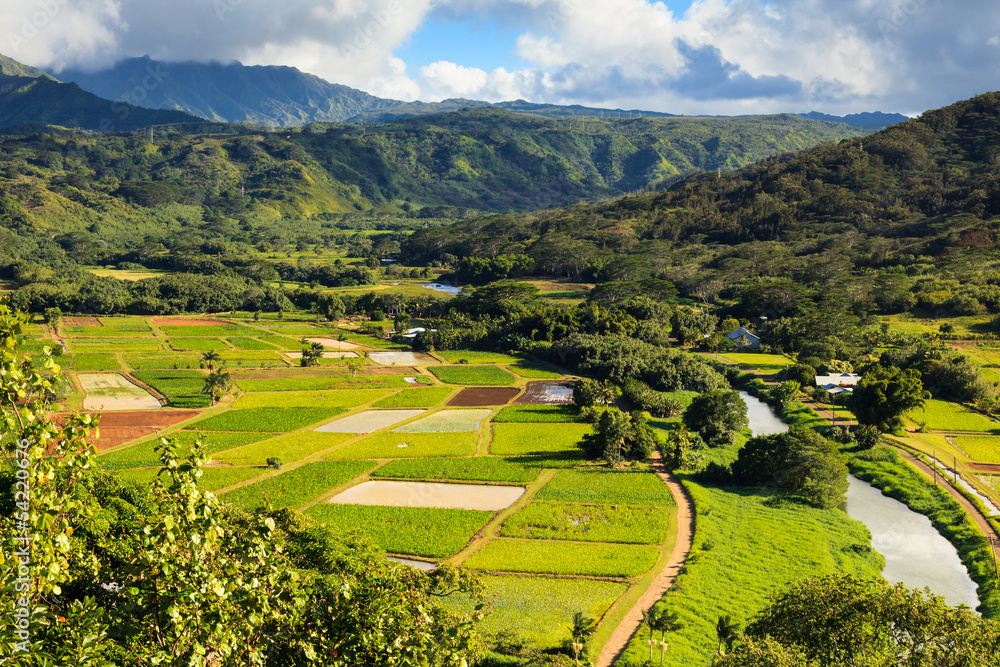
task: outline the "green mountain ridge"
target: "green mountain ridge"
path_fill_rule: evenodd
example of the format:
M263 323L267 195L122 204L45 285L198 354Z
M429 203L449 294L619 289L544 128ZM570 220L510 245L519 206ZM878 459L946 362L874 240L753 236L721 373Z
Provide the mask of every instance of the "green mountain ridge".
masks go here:
M213 121L261 125L296 126L314 122L338 122L373 109L398 105L398 101L379 98L346 86L330 83L316 76L286 66L245 66L238 62L228 63L162 62L143 57L125 59L113 67L95 72L64 70L57 73L61 80L75 82L85 90L108 99L129 101L148 108L177 110Z
M12 77L45 78L56 80L51 75L39 69L25 65L0 54L0 75Z

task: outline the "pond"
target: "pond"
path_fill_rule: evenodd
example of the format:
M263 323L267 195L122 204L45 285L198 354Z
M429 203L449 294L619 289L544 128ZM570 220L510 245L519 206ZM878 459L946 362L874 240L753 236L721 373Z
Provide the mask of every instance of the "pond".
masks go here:
M841 507L850 517L863 523L871 531L873 548L885 557L885 565L882 574L890 583L903 582L907 587L919 589L929 588L932 593L942 596L951 605L965 604L974 609L978 606L977 586L969 577L954 547L936 531L927 517L910 510L901 502L883 495L880 490L850 475L846 502ZM768 405L744 392L740 393L747 405L750 430L757 436L787 431L788 427L773 413Z
M448 294L452 296L457 296L463 289L460 287L437 283L431 283L429 284L420 284L420 286L431 290Z

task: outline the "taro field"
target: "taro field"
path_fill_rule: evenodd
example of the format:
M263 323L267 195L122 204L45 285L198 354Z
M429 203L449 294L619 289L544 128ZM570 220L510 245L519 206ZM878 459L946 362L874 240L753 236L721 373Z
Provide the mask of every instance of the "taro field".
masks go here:
M364 354L393 348L378 339L345 332L344 341L363 363L359 369L336 363L303 369L291 354L300 350L299 336L337 340L339 335L312 323L188 318L114 318L114 325L66 333L81 340L86 333L100 343L73 346L70 371L116 370L133 377L166 397L160 434L175 439L184 457L198 438L210 460L201 479L222 499L246 510L288 507L339 531L361 531L392 557L473 568L482 576L493 602L486 630L544 650L564 643L574 614L582 611L610 632L668 557L676 530L676 508L664 482L644 465L617 472L583 460L580 440L592 430L572 405L535 404L528 382L572 380L543 365L508 355L478 351L436 352L440 365L380 366ZM139 432L134 440L108 450L98 458L103 467L147 486L159 473L158 438ZM418 488L416 504L384 497L376 505L337 499L343 491L372 480L388 484L405 482ZM203 392L206 354L230 373L234 386L215 407ZM484 500L492 490L508 494L501 510ZM106 351L114 334L135 336L116 351ZM447 498L462 497L462 507L449 506ZM458 608L469 601L456 599L448 602Z

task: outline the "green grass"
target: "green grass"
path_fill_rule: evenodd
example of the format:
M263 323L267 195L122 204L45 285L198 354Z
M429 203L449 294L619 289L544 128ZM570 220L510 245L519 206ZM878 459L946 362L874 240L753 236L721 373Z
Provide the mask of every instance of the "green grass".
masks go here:
M119 332L148 332L151 330L147 321L143 318L134 317L122 318L115 318L105 317L99 319L103 327L93 328Z
M242 336L252 336L259 333L257 330L247 327L239 325L209 325L199 326L166 326L160 327L165 334L170 338L177 337L219 337Z
M753 372L759 371L764 374L774 374L785 370L786 366L794 365L795 362L786 357L779 355L759 353L750 353L728 352L717 355L723 358L734 362Z
M360 375L356 377L331 375L289 375L288 377L260 379L245 378L236 380L237 385L246 392L287 391L320 391L334 389L393 388L401 388L410 386L399 376L394 375L364 376Z
M596 472L572 471L561 471L536 495L538 499L572 502L597 503L617 503L663 505L675 505L674 500L666 484L653 472L609 471Z
M127 354L123 357L127 365L137 370L163 370L176 369L198 368L201 355L190 353L179 353L170 351L155 355L135 354Z
M428 369L443 382L451 384L483 386L506 386L514 383L514 377L508 373L494 366L474 366L457 365L453 366L433 366Z
M672 635L665 663L674 667L706 664L717 647L714 624L721 615L730 615L743 626L767 603L770 596L786 590L801 578L840 571L864 577L880 577L882 559L870 549L870 535L865 527L838 510L818 510L801 505L769 506L770 492L761 489L719 488L703 486L688 480L684 483L693 497L697 514L694 548L679 580L665 595L662 605L676 613L685 627ZM649 658L645 631L633 638L619 665L639 667Z
M426 388L410 388L383 399L375 403L373 407L386 408L430 407L443 402L456 390L449 387L428 387Z
M235 465L266 465L267 459L273 457L280 459L285 464L296 462L312 454L336 446L355 436L347 434L304 432L306 433L291 433L269 440L221 452L214 458L218 461Z
M926 422L928 430L980 432L1000 434L1000 423L993 422L980 414L958 404L939 400L934 399L926 401L925 410L915 410L908 415L913 421Z
M579 421L578 409L574 406L564 405L513 405L502 408L492 421L495 423L573 423Z
M444 410L422 417L415 421L396 427L392 432L403 433L448 433L473 432L478 431L483 421L489 417L491 410L487 409L456 409L452 410Z
M308 509L307 514L317 520L345 531L360 529L370 537L382 548L391 553L436 558L444 558L463 549L475 534L490 521L493 515L489 512L469 510L329 504L321 504Z
M213 492L218 490L262 475L267 470L259 468L210 468L203 468L200 483L203 488ZM115 474L125 479L137 482L143 486L149 486L157 477L161 468L147 468L143 469L133 469L116 471Z
M180 351L219 351L228 350L231 348L218 338L170 338L170 343L173 348Z
M69 369L81 371L120 370L121 367L114 354L74 354L66 365Z
M496 539L490 542L462 564L467 567L482 571L631 578L646 572L656 563L659 553L655 547L647 546L613 544L580 544L552 541Z
M291 507L295 508L354 478L372 468L374 464L370 461L321 461L307 464L295 469L246 487L242 487L225 495L225 500L245 509L252 510L269 503L275 508Z
M568 636L574 613L583 612L586 617L601 619L609 608L628 588L623 583L582 579L555 579L543 577L482 576L486 594L490 600L492 611L477 627L487 638L499 632L510 632L528 645L541 649L559 647ZM469 614L474 611L473 601L461 596L443 598L444 607L456 613Z
M539 473L538 469L531 469L519 464L492 457L476 457L472 458L445 458L405 459L392 461L373 472L372 477L404 479L431 480L455 480L484 481L515 484L525 484L536 478Z
M531 503L510 517L501 528L501 536L544 540L548 539L637 544L658 544L666 540L672 510L655 506L633 505L607 505L540 501Z
M136 378L155 389L165 396L173 406L184 408L199 408L210 406L210 398L202 392L206 376L198 371L188 370L178 371L139 371L132 373Z
M354 408L365 404L386 395L390 390L382 389L361 389L359 390L340 390L317 392L260 392L243 395L234 402L233 407L239 409L271 407L282 408L328 407L347 408Z
M524 378L546 380L554 380L562 378L562 374L550 370L546 367L524 361L508 365L507 369Z
M960 448L974 461L984 463L989 463L1000 464L1000 437L982 436L953 436L954 444Z
M236 447L241 447L272 436L271 434L253 433L202 433L195 431L181 431L165 437L175 440L178 447L178 453L182 458L189 455L191 446L195 440L200 438L205 446L205 453L212 453ZM159 455L154 449L160 445L159 438L154 439L123 449L118 449L99 456L98 461L106 467L115 469L155 466L161 465Z
M333 417L346 412L341 408L313 407L315 408L298 408L293 410L282 408L253 408L227 411L198 422L190 427L210 431L255 431L284 432L293 431Z
M369 459L447 457L459 457L470 456L475 453L478 435L474 433L384 433L369 436L364 439L328 454L326 459Z
M585 435L592 432L590 424L506 424L502 423L493 425L493 438L489 452L496 455L513 456L536 455L558 452L579 451L579 443Z
M150 352L162 349L160 342L154 338L121 337L113 339L109 338L101 339L71 339L71 344L73 351L78 353L119 352L131 351L136 352Z
M275 346L283 350L288 350L292 351L301 349L302 347L300 340L283 336L270 335L268 336L260 336L258 337L261 341Z
M437 351L436 355L450 363L461 363L463 359L465 363L474 364L501 364L516 363L521 361L516 357L500 353L479 351L457 350L450 350L448 351Z
M230 345L241 350L274 350L274 346L259 339L246 337L232 337L226 339Z

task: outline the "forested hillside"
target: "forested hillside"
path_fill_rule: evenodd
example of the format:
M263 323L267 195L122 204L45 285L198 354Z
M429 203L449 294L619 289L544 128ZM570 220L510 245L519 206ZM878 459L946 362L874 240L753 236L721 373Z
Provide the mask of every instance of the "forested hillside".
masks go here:
M444 229L418 231L403 245L404 259L413 263L526 254L530 273L584 278L599 282L654 277L674 281L685 295L710 301L720 297L741 303L741 315L758 317L768 311L789 314L824 301L838 310L898 312L913 307L971 314L1000 308L1000 274L984 271L993 264L1000 200L1000 177L996 168L1000 145L1000 95L988 94L936 111L868 137L821 145L803 152L775 157L732 173L699 175L656 194L627 197L603 204L514 216L493 216L461 222ZM967 285L944 284L938 270Z

